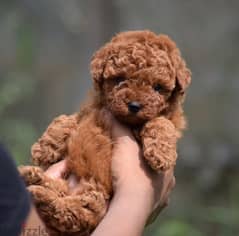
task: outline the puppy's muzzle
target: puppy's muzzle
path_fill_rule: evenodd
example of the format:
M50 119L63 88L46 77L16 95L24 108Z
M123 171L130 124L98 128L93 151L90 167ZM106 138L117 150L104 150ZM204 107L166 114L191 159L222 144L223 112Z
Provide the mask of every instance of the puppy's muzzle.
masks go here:
M128 108L131 113L136 113L140 111L141 107L142 107L140 103L136 101L131 101L133 102L128 103Z

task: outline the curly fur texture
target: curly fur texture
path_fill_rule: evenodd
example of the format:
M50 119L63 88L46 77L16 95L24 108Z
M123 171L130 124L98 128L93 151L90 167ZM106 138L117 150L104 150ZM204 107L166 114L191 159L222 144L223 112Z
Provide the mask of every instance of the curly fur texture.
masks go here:
M92 59L91 66L91 71L95 87L95 91L91 101L84 106L79 113L69 116L60 116L53 121L40 139L32 147L32 162L39 167L21 167L20 171L33 197L39 213L47 225L51 235L89 235L101 220L107 209L107 205L113 194L111 175L110 171L112 152L114 142L111 136L111 125L106 112L111 112L117 119L132 129L143 150L144 157L150 166L157 171L163 171L174 166L177 159L176 144L185 126L185 121L182 107L185 91L191 80L191 74L180 54L176 45L167 35L157 35L149 31L131 31L118 34L108 43L96 52ZM44 175L44 170L52 164L66 158L68 172L76 175L80 183L77 191L70 192L66 181L52 179Z

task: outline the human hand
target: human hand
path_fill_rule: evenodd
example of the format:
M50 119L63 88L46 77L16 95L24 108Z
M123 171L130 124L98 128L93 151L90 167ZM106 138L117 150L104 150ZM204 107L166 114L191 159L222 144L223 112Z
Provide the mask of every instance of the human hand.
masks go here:
M107 213L92 235L93 236L114 235L137 236L142 235L145 224L151 223L167 203L169 198L169 195L175 183L175 179L173 174L173 170L157 173L149 167L143 158L140 148L130 131L112 118L113 122L112 131L112 136L114 140L114 147L112 159L112 175L114 191L114 195L112 199ZM117 223L118 227L111 227L116 225Z
M150 222L155 219L160 212L168 203L170 193L175 184L175 180L173 172L173 169L163 172L158 173L151 169L143 158L142 155L141 150L135 139L129 129L128 129L113 118L112 119L112 135L115 144L114 147L112 161L112 172L113 184L115 195L134 201L139 200L145 204L145 214L151 215L149 218ZM64 178L66 171L66 161L63 160L53 165L46 170L45 174L52 178ZM70 189L74 192L74 189L77 188L77 181L72 174L68 179Z
M151 169L143 158L140 148L132 134L129 129L128 129L115 120L113 118L112 135L115 142L113 155L112 160L112 171L113 183L115 194L119 193L124 196L129 196L138 199L141 197L144 199L145 206L149 207L148 212L152 213L149 219L148 223L152 222L164 207L168 205L169 197L170 193L173 188L175 184L174 170L172 169L168 170L164 172L157 172Z
M77 191L77 189L78 183L76 177L72 174L68 176L69 173L67 173L66 166L66 160L64 159L52 165L45 171L45 175L46 175L51 178L56 179L60 179L58 178L65 179L68 181L69 190L73 193Z

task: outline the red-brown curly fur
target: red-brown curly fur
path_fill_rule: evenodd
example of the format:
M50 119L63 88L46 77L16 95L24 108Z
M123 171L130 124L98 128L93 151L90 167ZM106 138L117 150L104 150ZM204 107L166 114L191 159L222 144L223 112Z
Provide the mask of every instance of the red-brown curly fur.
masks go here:
M131 128L143 150L144 157L152 168L156 170L166 170L176 164L176 142L181 135L181 131L186 127L182 107L185 89L190 85L191 75L174 42L167 35L157 35L149 31L131 31L118 34L108 43L96 52L91 63L91 71L94 82L95 88L91 101L84 106L79 113L68 116L63 115L54 120L40 139L32 146L32 156L33 162L40 167L21 167L20 171L33 197L39 213L47 225L52 235L89 235L103 217L107 209L107 204L113 193L110 169L113 144L110 123L106 112L111 112L117 119ZM68 172L76 175L80 183L77 191L72 194L69 190L65 180L54 180L44 175L44 170L54 163L67 158Z

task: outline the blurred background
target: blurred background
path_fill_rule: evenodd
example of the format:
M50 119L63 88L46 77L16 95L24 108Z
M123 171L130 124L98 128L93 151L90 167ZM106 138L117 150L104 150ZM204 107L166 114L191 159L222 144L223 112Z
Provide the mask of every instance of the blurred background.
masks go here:
M60 0L0 0L0 140L8 147L18 164L28 163L30 156L30 148L54 117L63 113L69 114L78 110L80 102L84 99L91 84L89 72L89 64L92 53L119 31L142 29L149 29L156 32L170 35L177 43L192 72L192 84L187 97L185 106L189 127L179 146L179 157L176 169L177 184L171 199L170 205L158 218L155 223L145 229L145 236L234 236L239 234L239 127L238 123L239 113L239 65L239 1L213 0L209 1L185 0L133 0L129 1L123 0L72 0L68 1Z

